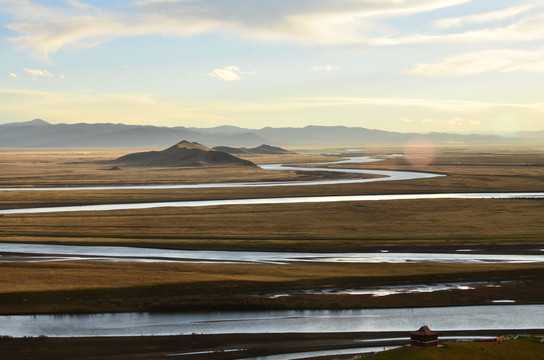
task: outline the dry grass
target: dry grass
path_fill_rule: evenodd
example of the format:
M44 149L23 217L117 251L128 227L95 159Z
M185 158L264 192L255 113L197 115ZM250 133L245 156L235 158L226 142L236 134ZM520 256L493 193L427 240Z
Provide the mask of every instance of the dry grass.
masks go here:
M310 309L399 307L465 305L488 304L495 299L513 298L520 303L539 303L544 295L541 278L544 274L544 266L540 264L480 264L474 265L440 264L336 264L240 265L236 264L124 263L54 263L0 263L0 313L6 314L27 313L70 313L143 311ZM385 285L469 282L474 281L493 282L507 280L515 282L498 287L477 286L472 290L445 291L421 294L405 294L374 298L370 295L324 295L304 294L304 290L360 288ZM267 295L292 291L299 292L287 297L272 298Z
M448 200L431 200L240 206L196 208L166 208L147 210L10 215L0 216L0 240L4 241L122 245L191 249L232 249L324 251L360 251L370 245L403 244L407 246L454 244L543 243L541 223L544 202L533 200ZM2 312L33 311L53 312L74 311L74 305L99 290L101 299L111 296L139 298L137 305L118 306L114 311L146 309L145 298L156 294L162 296L197 295L218 293L239 294L254 291L275 291L325 286L360 286L381 284L416 283L497 278L525 279L543 273L542 265L351 264L231 265L226 264L64 263L0 264L0 292L4 294ZM353 166L361 168L434 171L450 175L435 179L331 186L190 190L116 190L104 192L75 191L71 192L1 192L0 204L2 208L119 202L171 201L189 199L201 199L356 194L500 191L542 191L544 187L543 149L439 148L433 163L425 168L413 168L401 158L389 158L383 162ZM127 152L98 150L89 152L1 152L0 186L42 186L176 183L305 179L332 175L289 172L268 172L260 170L221 167L177 169L169 168L126 168L120 171L107 171L106 167L87 162L114 158ZM253 156L248 159L257 162L306 161L323 161L326 157L309 155ZM102 300L97 300L89 311L110 311L112 304L100 305ZM390 301L396 306L419 301L421 296ZM302 308L314 304L312 298L303 303L285 303L286 307ZM375 301L357 304L346 298L345 304L380 306ZM400 151L396 149L369 149L377 154ZM461 299L447 297L435 302L441 304ZM224 299L217 295L211 308ZM479 301L488 301L489 294L482 294ZM327 309L329 300L323 300L321 306ZM470 304L473 300L463 298L462 303ZM16 294L25 294L26 302ZM176 297L167 306L180 300ZM237 306L238 297L231 302Z
M459 275L475 277L479 274L488 274L495 271L512 272L523 270L543 270L544 266L540 264L475 264L460 266L456 264L389 264L385 266L381 264L295 264L276 265L268 264L197 264L175 263L130 263L46 262L42 263L0 263L0 294L27 292L37 292L63 290L83 290L140 287L146 287L154 285L183 284L190 285L193 293L216 291L207 287L206 283L234 282L249 283L270 284L272 290L291 288L293 283L311 286L321 284L328 284L332 286L352 281L375 284L388 283L394 278L396 283L424 276L442 275L454 278Z
M194 248L284 250L337 250L356 251L362 246L371 244L422 243L439 245L453 243L543 242L540 223L544 207L544 202L532 200L501 200L439 199L410 201L346 202L339 203L205 207L201 208L166 208L124 211L59 213L16 215L6 215L0 218L0 236L4 241L130 244L141 246Z
M147 201L169 201L189 199L202 199L355 194L461 192L498 191L542 191L544 187L544 153L543 149L481 148L469 150L463 148L440 148L432 165L423 168L410 166L403 158L388 158L384 161L351 166L357 168L428 171L448 174L447 177L411 181L379 182L338 186L334 185L324 186L229 189L108 191L103 193L89 192L50 192L42 193L16 192L4 192L0 200L0 207L5 208L23 206ZM234 167L178 168L150 168L128 167L118 171L105 170L109 166L93 164L89 162L114 158L129 151L109 151L102 150L91 152L64 151L54 152L27 152L5 151L1 153L0 187L68 186L190 183L208 182L301 180L344 175L332 174L267 171ZM245 156L249 160L260 163L324 161L332 157L315 155L261 155ZM372 153L398 152L400 149L368 149Z
M213 182L293 180L298 176L293 172L266 172L257 168L249 168L240 166L175 167L124 167L120 170L110 170L113 165L98 163L111 160L136 150L111 150L97 149L85 151L75 150L41 151L0 150L0 166L2 170L0 177L0 187L44 187L67 186L122 185L132 185ZM308 161L328 161L330 157L315 155L285 155L287 160ZM271 162L282 161L276 156L267 157L260 156L256 158L262 162Z

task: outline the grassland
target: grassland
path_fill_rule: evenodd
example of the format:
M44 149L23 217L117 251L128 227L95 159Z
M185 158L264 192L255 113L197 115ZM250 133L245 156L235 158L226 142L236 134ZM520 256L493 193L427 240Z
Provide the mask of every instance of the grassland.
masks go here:
M440 246L451 244L541 243L543 239L539 224L544 202L532 200L444 200L403 201L241 206L198 208L167 208L144 210L32 215L7 215L0 218L0 236L3 241L112 244L190 249L246 249L275 250L358 251L370 245L387 245L418 244ZM344 185L224 189L133 190L87 191L54 191L42 192L20 191L1 192L0 208L143 202L259 197L364 194L504 191L542 191L544 187L544 150L538 149L440 148L433 163L424 168L410 166L401 158L389 157L382 162L350 166L399 170L422 170L443 173L448 177L417 180ZM253 169L220 167L202 168L125 168L119 171L107 170L93 162L116 157L123 153L101 151L87 153L67 152L5 152L1 162L0 187L11 187L183 183L229 181L275 181L327 177L331 174L268 171ZM323 161L332 157L316 155L248 156L251 161L261 163ZM372 153L380 154L396 152L400 149L368 149Z
M354 252L388 250L417 251L452 251L462 246L474 246L494 252L522 252L544 247L540 224L544 202L535 200L443 200L429 200L327 203L315 204L218 206L202 208L167 208L140 210L6 215L0 217L0 241L64 244L122 245L185 249L288 251L339 251ZM254 308L305 308L398 306L417 304L417 299L425 299L424 304L486 303L505 296L507 289L516 294L528 286L535 286L543 267L539 265L500 265L464 266L406 264L402 265L305 264L275 265L76 263L3 263L0 278L3 313L114 311L160 308L193 308L205 302L211 307L224 308L244 299L244 303ZM338 186L309 186L231 189L68 191L4 191L0 200L0 208L131 202L314 195L502 191L542 191L544 187L543 149L439 148L435 160L424 168L410 166L402 157L385 157L382 162L351 166L362 168L435 171L449 176L423 180L369 183ZM13 151L2 152L0 186L11 187L183 183L226 181L276 181L328 177L330 173L282 172L220 166L203 168L128 168L109 170L96 162L121 156L123 151ZM371 296L361 297L294 296L287 299L273 301L258 294L339 286L360 286L416 283L496 280L500 278L516 281L515 288L502 287L492 291L484 289L416 297L406 295L377 300ZM247 155L255 163L320 162L337 158L329 156L290 154L281 156ZM516 297L521 302L537 302L543 298L538 291ZM399 149L368 149L376 154L396 153ZM115 293L116 303L106 299L107 292ZM145 296L151 290L155 297Z
M381 360L439 360L445 359L452 360L463 360L467 359L476 360L486 360L490 359L499 360L513 360L517 359L532 360L542 359L544 352L544 344L540 343L540 338L537 339L532 337L503 342L501 343L496 342L452 343L445 343L440 347L428 349L405 347L384 352L372 356L372 359Z
M88 262L42 263L0 262L0 314L79 313L114 311L187 311L195 309L314 309L488 304L497 299L512 299L520 303L541 303L544 298L544 264L302 264L161 264ZM537 200L444 200L431 200L242 206L198 208L166 208L145 210L8 215L0 216L0 241L91 245L122 245L185 249L292 251L378 251L383 249L409 251L449 251L469 247L495 252L528 252L544 248L541 224L544 202ZM449 176L422 180L326 186L226 189L172 190L52 191L45 192L3 191L0 198L0 209L48 206L233 198L323 195L511 191L544 191L544 148L443 147L437 149L435 159L427 167L413 167L400 157L388 157L382 162L351 166L359 168L438 172ZM114 170L95 162L115 158L132 151L109 150L75 151L24 151L0 150L0 187L32 187L157 184L240 181L276 181L324 178L337 175L291 171L279 172L221 166L202 168L144 168L130 167ZM495 282L512 281L499 287L476 286L472 289L431 293L393 295L377 298L370 295L308 295L304 290L450 282ZM65 350L72 356L86 347L95 348L98 340L85 341L60 339L4 339L0 346L3 355L13 358L63 358L59 344L74 344ZM326 161L338 158L318 155L251 156L246 159L259 163ZM142 341L111 345L116 359L127 346L138 346L137 353L153 353L152 348L161 349L156 337ZM170 338L171 349L193 350L203 346L185 338L183 347ZM369 148L366 152L378 155L403 151L395 148ZM293 296L274 298L268 295L289 291ZM488 352L478 348L470 354L474 358ZM250 346L262 347L269 340L260 339Z
M11 314L120 312L129 311L163 311L261 309L322 309L491 304L493 300L509 298L521 303L538 303L544 297L544 264L480 264L460 266L456 264L300 264L275 265L271 264L221 264L77 263L0 263L0 313ZM483 282L469 290L447 291L423 294L403 294L378 297L364 295L306 294L308 290L348 289L405 284L424 284L442 282ZM496 287L487 287L485 283L510 282ZM279 292L292 294L285 297L272 297Z

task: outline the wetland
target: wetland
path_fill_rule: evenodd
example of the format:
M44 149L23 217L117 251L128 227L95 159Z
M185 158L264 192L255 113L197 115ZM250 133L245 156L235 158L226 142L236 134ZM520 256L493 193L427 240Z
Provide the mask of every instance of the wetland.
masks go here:
M152 314L167 312L189 314L199 311L316 310L391 309L482 305L496 307L503 302L514 302L513 308L542 303L544 266L541 259L544 245L540 223L544 202L534 195L544 190L543 149L533 148L482 148L444 147L437 149L435 159L425 167L413 167L400 156L387 156L399 152L398 148L368 148L364 154L337 156L302 153L279 155L245 155L261 168L235 168L222 166L187 168L123 168L115 172L95 163L119 155L119 150L73 151L39 151L3 150L0 197L0 240L2 244L0 313L5 315L26 314L77 314L146 312ZM147 203L312 197L414 195L444 198L415 198L363 201L361 197L332 202L222 205L105 210L25 213L24 209ZM357 171L404 171L442 175L393 181L375 181L377 174L363 174ZM200 253L230 253L231 259L225 263L202 260ZM354 163L332 163L352 156L377 156L381 161ZM264 182L283 186L220 186L224 183ZM446 288L439 291L389 291L395 288L411 289L425 287ZM265 169L267 164L291 163L281 171ZM508 200L489 193L524 193ZM86 254L66 250L71 246L84 247ZM256 253L264 258L247 260L246 252ZM329 167L334 169L349 168L357 172L325 171ZM99 247L117 254L92 253ZM218 184L210 187L193 187L200 182ZM467 194L466 198L447 197L442 194ZM62 251L50 252L56 246L65 246ZM48 191L27 190L47 187ZM391 292L377 297L376 292Z

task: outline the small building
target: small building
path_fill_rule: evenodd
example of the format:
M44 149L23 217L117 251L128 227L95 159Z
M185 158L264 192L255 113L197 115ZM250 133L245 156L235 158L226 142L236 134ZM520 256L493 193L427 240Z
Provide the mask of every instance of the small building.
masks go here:
M410 333L411 339L410 345L417 347L434 347L438 346L438 336L439 332L432 331L426 326L422 326L419 330Z

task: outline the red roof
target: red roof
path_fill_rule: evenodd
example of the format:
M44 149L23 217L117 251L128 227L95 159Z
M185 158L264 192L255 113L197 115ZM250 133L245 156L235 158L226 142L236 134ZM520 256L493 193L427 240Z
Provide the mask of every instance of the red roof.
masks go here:
M423 326L417 331L411 332L410 334L414 335L427 336L435 335L439 334L439 332L435 332L430 330L428 327L429 326Z

